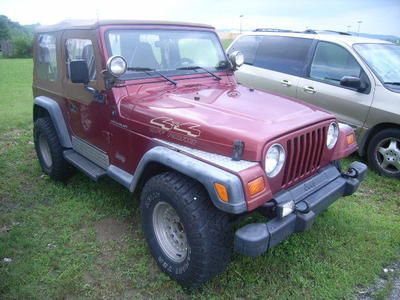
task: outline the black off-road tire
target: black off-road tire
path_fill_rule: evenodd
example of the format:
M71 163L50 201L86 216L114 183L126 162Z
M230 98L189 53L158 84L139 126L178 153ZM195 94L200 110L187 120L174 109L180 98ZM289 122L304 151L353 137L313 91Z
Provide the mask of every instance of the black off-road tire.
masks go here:
M396 171L392 165L385 169L381 166L378 161L376 152L380 146L386 147L390 140L391 139L397 140L397 148L400 149L400 129L396 128L388 128L390 129L385 129L379 132L373 136L369 143L367 151L367 156L369 164L375 171L382 175L395 178L400 178L400 171L396 172ZM396 157L400 160L399 155L400 155L399 151L393 151L391 158ZM380 159L384 158L380 155ZM394 153L397 152L397 154Z
M41 167L44 173L48 175L53 179L59 181L64 181L70 177L73 173L74 169L63 157L63 148L60 143L55 129L50 118L48 117L43 117L36 120L34 124L34 140L35 148L39 161ZM45 146L46 142L48 146L48 149L44 150ZM46 155L45 153L48 153L50 160Z
M232 224L230 216L214 207L203 186L194 180L176 172L167 172L155 176L146 183L142 191L140 208L141 212L141 218L144 234L152 254L160 268L172 278L185 287L197 287L225 270L231 256L233 241ZM187 252L186 257L182 262L177 262L169 258L157 239L153 217L157 204L165 202L172 206L179 218L187 238Z

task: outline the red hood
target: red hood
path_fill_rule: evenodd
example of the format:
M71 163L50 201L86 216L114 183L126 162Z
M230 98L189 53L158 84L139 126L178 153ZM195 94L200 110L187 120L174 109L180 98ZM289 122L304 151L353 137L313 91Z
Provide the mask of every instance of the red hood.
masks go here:
M252 90L228 81L224 78L224 82L218 83L212 80L202 83L186 81L179 83L177 88L160 84L155 85L127 86L128 96L122 99L120 103L121 116L133 122L138 122L145 126L143 134L211 152L214 152L230 156L232 152L232 145L235 140L242 140L245 144L244 159L253 160L260 160L264 146L268 142L280 136L300 128L333 118L332 115L291 99L255 90Z

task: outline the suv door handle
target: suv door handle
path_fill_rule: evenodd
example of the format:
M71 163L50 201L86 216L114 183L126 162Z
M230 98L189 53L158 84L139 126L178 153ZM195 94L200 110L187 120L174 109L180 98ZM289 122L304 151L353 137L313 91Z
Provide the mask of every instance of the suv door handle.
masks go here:
M304 92L311 94L312 94L316 93L316 89L315 91L314 87L310 86L304 86L303 88Z
M281 84L286 87L290 87L291 86L291 82L289 80L283 79L282 81L281 79Z

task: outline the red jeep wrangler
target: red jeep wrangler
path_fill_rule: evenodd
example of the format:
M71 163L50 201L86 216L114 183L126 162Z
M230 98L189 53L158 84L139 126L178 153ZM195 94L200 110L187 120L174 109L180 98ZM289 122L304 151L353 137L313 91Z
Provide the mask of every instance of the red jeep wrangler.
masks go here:
M36 34L34 50L33 111L35 148L43 171L55 180L66 180L77 168L96 181L107 175L133 192L139 190L143 230L151 252L161 269L184 286L197 286L223 271L229 261L232 248L243 254L253 256L260 255L292 234L309 228L317 215L339 198L354 193L366 174L366 165L355 161L347 172L342 172L338 160L357 150L353 131L350 127L338 124L332 115L297 101L247 88L236 83L232 71L243 63L243 57L238 51L226 57L214 28L206 25L182 23L123 21L64 22L57 25L40 28ZM233 232L233 222L257 210L267 217L265 222L245 225Z

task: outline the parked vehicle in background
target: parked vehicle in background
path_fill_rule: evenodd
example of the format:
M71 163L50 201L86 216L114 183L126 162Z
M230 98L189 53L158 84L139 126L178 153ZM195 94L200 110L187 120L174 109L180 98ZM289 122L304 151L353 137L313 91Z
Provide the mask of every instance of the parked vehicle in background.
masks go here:
M357 147L352 127L338 124L334 116L285 98L237 85L232 69L241 64L241 53L232 53L229 61L212 26L184 23L124 21L101 21L96 22L68 22L40 28L35 36L33 93L35 97L33 111L35 149L43 171L55 180L64 180L71 176L74 166L96 181L105 176L109 176L132 192L139 191L143 231L151 252L160 268L184 286L198 286L224 270L229 261L232 248L245 255L260 255L292 234L309 228L317 215L339 198L354 193L365 176L367 166L358 162L352 163L348 172L342 172L338 160L356 151ZM258 210L270 217L263 223L248 224L233 233L233 222ZM265 111L265 104L276 108Z
M340 32L336 33L331 31L285 32L258 29L257 32L247 33L236 38L227 50L228 54L240 50L244 55L244 64L235 74L239 84L296 98L325 109L336 115L339 120L355 128L359 147L359 155L367 157L370 166L383 175L400 178L400 46L384 41L356 37Z

